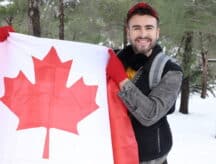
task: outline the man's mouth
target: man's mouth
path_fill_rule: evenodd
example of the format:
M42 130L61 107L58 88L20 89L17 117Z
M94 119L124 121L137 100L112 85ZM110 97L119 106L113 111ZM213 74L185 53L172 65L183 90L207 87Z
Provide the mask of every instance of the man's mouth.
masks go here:
M137 38L136 41L138 44L145 46L149 45L151 43L151 39L147 38Z

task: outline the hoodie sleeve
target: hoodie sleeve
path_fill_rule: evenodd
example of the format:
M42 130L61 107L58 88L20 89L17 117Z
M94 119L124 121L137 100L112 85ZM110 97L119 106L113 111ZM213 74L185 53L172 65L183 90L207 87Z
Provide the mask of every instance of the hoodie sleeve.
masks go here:
M154 124L163 117L167 114L170 109L174 104L176 100L181 86L182 78L183 75L181 71L168 71L163 77L158 85L154 88L152 90L148 96L144 95L135 85L132 81L130 81L126 82L119 93L119 95L121 99L124 103L129 111L142 125L146 126L150 126Z

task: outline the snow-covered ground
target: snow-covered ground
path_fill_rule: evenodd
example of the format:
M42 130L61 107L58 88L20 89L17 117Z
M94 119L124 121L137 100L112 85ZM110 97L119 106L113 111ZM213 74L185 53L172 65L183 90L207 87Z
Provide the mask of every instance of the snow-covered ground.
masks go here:
M182 114L178 112L179 104L179 99L178 99L176 112L168 117L173 134L173 138L174 142L173 147L168 157L168 163L171 164L216 164L216 99L211 95L205 99L201 99L199 95L192 95L189 101L189 115Z

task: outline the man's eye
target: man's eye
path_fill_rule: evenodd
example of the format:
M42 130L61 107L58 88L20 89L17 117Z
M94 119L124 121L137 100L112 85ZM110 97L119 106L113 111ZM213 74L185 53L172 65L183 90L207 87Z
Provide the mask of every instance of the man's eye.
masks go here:
M147 30L152 30L154 28L152 27L146 27Z
M141 29L137 27L136 29L136 27L132 29L135 31L137 31Z

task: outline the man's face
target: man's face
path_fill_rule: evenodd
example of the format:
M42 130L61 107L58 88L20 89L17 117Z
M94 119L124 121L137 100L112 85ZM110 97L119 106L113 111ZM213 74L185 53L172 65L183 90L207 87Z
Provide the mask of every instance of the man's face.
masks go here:
M132 46L135 53L141 53L147 55L145 56L150 56L152 51L152 49L156 44L157 40L159 37L160 30L158 27L156 18L149 15L135 15L131 17L128 23L127 32L127 36L129 41Z

